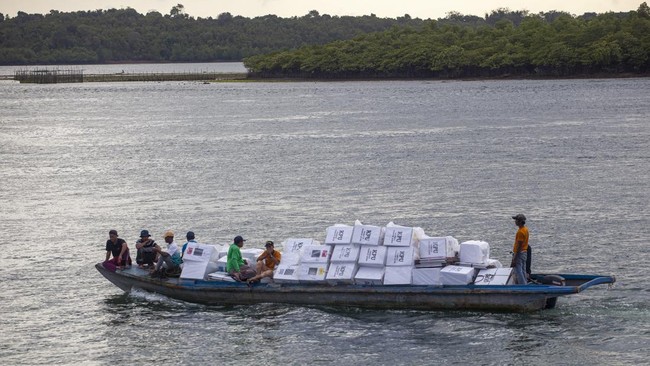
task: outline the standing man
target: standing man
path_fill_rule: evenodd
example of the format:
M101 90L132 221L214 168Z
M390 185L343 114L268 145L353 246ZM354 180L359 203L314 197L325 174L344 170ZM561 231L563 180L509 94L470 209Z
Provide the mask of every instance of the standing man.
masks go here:
M236 236L233 241L233 243L229 248L227 255L227 262L226 271L235 279L239 281L245 281L250 278L255 276L256 273L254 269L250 268L244 259L242 258L240 249L243 245L245 240L240 236Z
M168 229L163 235L164 239L168 246L166 251L162 251L159 246L155 248L160 258L157 263L152 276L161 278L166 276L165 269L166 267L168 273L178 273L178 269L180 268L181 258L179 247L174 240L174 232ZM165 268L162 267L164 262Z
M513 258L510 266L514 268L517 284L527 284L526 275L526 269L529 235L528 229L525 225L526 221L526 217L522 214L518 214L512 217L515 221L516 226L519 228L516 234L513 250Z
M122 267L126 266L130 267L132 263L128 247L126 241L118 237L118 234L116 230L113 229L109 231L109 238L106 243L106 256L105 263L108 262L112 263L116 267ZM113 258L109 259L112 253Z
M257 275L249 279L248 282L250 283L258 281L265 277L272 277L275 267L280 263L281 257L281 253L275 250L273 241L267 241L265 244L265 251L257 258L256 271Z

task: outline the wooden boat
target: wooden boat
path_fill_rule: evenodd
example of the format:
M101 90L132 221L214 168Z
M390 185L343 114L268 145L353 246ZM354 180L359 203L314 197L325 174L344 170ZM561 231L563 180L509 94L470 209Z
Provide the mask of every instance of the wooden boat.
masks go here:
M245 305L263 303L273 303L380 309L455 310L472 310L518 312L528 312L555 307L557 297L579 293L590 287L601 284L613 284L615 280L614 276L564 274L558 274L566 281L562 286L542 284L484 286L469 285L439 286L391 285L389 286L312 284L259 283L249 287L246 283L209 280L193 280L174 278L159 279L150 277L148 271L134 267L128 269L111 271L99 263L95 267L107 279L125 292L129 292L136 288L184 301L212 305ZM534 274L530 277L534 280L549 278L547 274Z

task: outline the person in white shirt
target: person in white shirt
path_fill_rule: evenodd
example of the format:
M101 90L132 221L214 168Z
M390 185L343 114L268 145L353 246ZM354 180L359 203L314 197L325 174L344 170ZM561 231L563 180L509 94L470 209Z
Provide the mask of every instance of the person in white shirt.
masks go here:
M159 259L157 263L154 271L152 274L153 277L165 277L169 273L173 273L177 272L182 262L180 250L174 239L174 232L168 229L163 235L164 239L168 246L166 251L163 251L158 247L157 251L159 255Z

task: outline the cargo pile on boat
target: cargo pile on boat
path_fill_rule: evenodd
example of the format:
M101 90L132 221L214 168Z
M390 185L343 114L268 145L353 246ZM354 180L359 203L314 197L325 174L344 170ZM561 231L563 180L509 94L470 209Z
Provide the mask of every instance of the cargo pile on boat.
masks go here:
M481 285L504 285L513 283L512 268L504 268L499 261L489 257L490 249L488 242L472 240L460 243L453 236L431 237L425 234L423 229L396 225L392 222L383 227L363 224L358 221L353 225L335 225L328 228L323 242L310 238L288 238L282 244L282 261L276 270L272 281L276 283L286 283L386 285L418 285L431 286L476 284ZM185 253L181 278L233 281L225 272L227 247L192 243ZM243 257L253 264L263 249L241 249Z

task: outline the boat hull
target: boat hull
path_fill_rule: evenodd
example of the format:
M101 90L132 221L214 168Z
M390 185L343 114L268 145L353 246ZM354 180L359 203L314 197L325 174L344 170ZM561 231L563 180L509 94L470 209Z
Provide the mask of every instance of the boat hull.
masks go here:
M575 286L528 285L524 286L442 286L382 286L307 284L260 284L250 287L243 283L215 281L172 279L161 280L147 276L145 271L137 269L112 272L97 263L96 268L107 279L125 292L129 292L135 288L161 294L168 297L189 302L213 305L249 305L263 303L273 303L380 309L455 310L468 310L522 312L528 312L544 309L558 297L579 292L588 287L597 284L614 282L614 278L605 276L584 276L583 282L577 281Z

